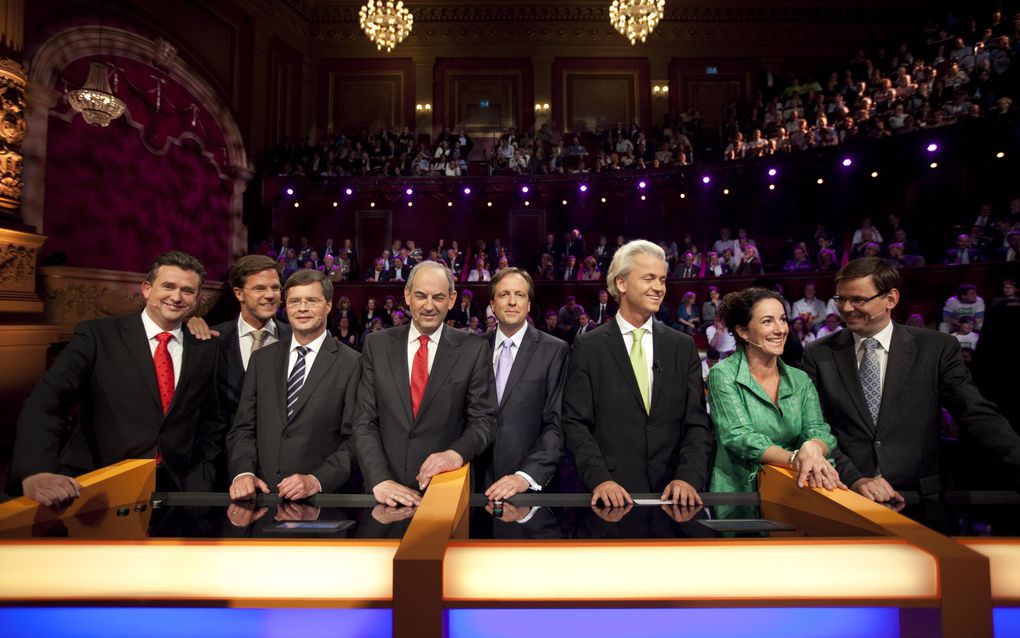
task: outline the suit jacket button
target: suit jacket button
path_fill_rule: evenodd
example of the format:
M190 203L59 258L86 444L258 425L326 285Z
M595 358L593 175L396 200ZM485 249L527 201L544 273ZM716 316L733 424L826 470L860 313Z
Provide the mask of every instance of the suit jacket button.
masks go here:
M882 446L882 442L880 440L876 440L875 442L875 446L877 447L881 447Z

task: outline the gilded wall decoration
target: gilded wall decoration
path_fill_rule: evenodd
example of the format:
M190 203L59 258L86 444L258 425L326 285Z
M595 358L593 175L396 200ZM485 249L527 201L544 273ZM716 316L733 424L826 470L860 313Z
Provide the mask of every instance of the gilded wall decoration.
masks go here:
M8 58L2 58L0 62L0 207L15 211L19 208L22 197L22 183L23 157L21 150L27 127L25 116L26 103L25 98L26 81L25 70L20 64Z
M4 247L0 244L0 289L19 291L34 291L37 252L36 248L10 243Z

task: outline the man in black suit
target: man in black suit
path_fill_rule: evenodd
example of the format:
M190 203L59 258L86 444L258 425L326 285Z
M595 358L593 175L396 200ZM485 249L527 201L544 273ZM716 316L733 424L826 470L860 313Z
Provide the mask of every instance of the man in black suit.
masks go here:
M214 341L200 342L181 326L183 319L195 311L205 273L203 265L192 256L177 251L160 254L140 288L146 305L139 315L89 320L79 323L72 339L26 400L18 421L12 469L12 483L20 482L25 496L48 506L80 495L80 486L71 476L131 458L157 458L157 490L210 490L223 433L215 389L217 345ZM80 403L79 421L68 443L61 450L61 435L67 410Z
M629 492L661 492L661 498L683 506L701 505L698 490L706 486L713 435L705 405L700 360L692 339L654 320L666 291L667 265L664 250L649 241L637 240L626 244L615 254L608 273L609 291L620 303L615 319L575 339L564 393L563 429L583 484L592 491L592 506L599 501L611 506L622 506L632 502Z
M900 299L898 271L877 258L864 258L847 263L836 275L836 303L847 329L808 345L802 364L817 386L824 413L839 443L833 454L841 479L862 495L879 502L904 502L898 490L916 490L928 495L941 489L937 455L942 407L948 408L960 426L1020 478L1020 438L995 407L979 394L962 359L956 338L934 331L903 326L892 321L891 312Z
M497 272L489 286L490 303L498 322L497 330L485 335L491 349L497 404L497 426L492 448L482 456L485 477L486 495L490 500L501 501L528 490L540 491L552 478L562 454L563 436L560 425L563 383L565 379L568 347L565 342L529 326L527 320L534 295L534 281L527 272L518 268L508 268Z
M326 319L332 307L333 286L324 273L314 270L298 270L285 284L284 293L288 316L293 330L292 338L261 349L252 356L234 421L227 437L231 497L235 499L253 498L257 489L268 494L270 481L283 499L299 500L321 492L336 492L349 480L354 466L350 438L360 372L359 354L349 348L343 347L326 331Z
M240 305L240 312L237 318L213 326L212 330L218 333L220 352L217 379L221 409L225 417L225 423L229 426L236 411L245 373L251 356L255 351L279 341L288 341L292 333L289 325L274 319L281 303L281 275L274 260L263 255L247 255L238 259L228 273L233 292ZM201 319L196 318L189 321L189 328Z
M618 308L616 303L610 299L607 290L601 289L598 293L598 299L596 303L592 305L588 313L590 320L596 325L600 325L607 322L616 314Z
M496 411L490 351L484 338L446 327L445 319L456 298L452 273L440 263L425 261L414 267L405 286L405 299L413 319L410 324L367 335L363 346L362 371L354 429L356 451L366 484L379 502L391 506L420 504L421 496L414 488L425 489L435 474L457 469L481 454L492 441Z

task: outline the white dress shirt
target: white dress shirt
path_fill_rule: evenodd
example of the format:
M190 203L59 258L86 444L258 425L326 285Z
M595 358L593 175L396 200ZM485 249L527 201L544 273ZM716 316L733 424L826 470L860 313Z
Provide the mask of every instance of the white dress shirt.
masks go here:
M174 378L174 388L178 385L182 363L183 353L183 333L180 324L173 330L166 331L161 328L150 318L144 309L141 314L144 327L151 355L154 356L159 343L156 336L164 332L169 332L174 337L167 342L167 348L171 358L173 366Z
M237 322L237 331L243 368L246 372L251 355L254 342L254 333L261 329L251 326L239 315ZM269 332L263 342L262 348L279 340L277 327L274 319L270 319L263 329Z
M878 341L879 346L875 351L878 359L880 379L880 392L884 387L884 381L886 374L891 341L891 337L893 332L893 322L890 320L887 326L873 337ZM865 338L855 333L853 335L856 360L858 369L859 369L863 356L864 350L861 344Z
M413 366L414 358L420 346L419 337L423 334L415 327L413 320L409 327L408 341L407 346L407 370L409 379ZM442 332L445 326L441 323L437 330L429 337L428 344L428 370L430 374L441 337Z
M516 357L520 350L524 335L529 328L527 323L513 335L508 338L498 327L495 333L493 355L493 362L492 360L494 379L496 374L499 358L503 347L503 343L508 340L513 344L510 348L512 360L515 361ZM514 474L522 477L527 481L531 490L536 491L541 491L542 487L527 473L518 470ZM533 515L533 511L525 518L530 519ZM502 477L494 477L498 479Z
M652 395L654 372L654 350L652 334L652 330L654 322L654 317L649 317L642 327L645 331L641 343L648 369L648 379L649 399ZM615 317L621 332L628 358L633 345L633 332L636 327L631 325L623 318L622 313L618 312Z
M328 331L324 330L316 339L304 346L308 351L305 355L305 378L306 380L312 368L317 354L321 349L325 340L329 335ZM297 349L301 344L297 341L295 336L292 336L290 341L287 374L288 380L296 363L298 356Z

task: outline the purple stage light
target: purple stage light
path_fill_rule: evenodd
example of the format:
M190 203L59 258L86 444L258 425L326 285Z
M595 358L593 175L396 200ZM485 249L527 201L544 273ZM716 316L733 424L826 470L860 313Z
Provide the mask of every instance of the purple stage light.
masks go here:
M777 175L777 170L774 168L770 168L768 171L768 175L771 177L773 177Z
M579 186L580 193L581 192L586 192L588 188L587 185L583 184Z
M521 191L522 193L527 194L529 191L529 187L526 185L521 187Z
M347 188L346 190L345 188L345 194L349 196L353 194L353 190L351 188Z
M406 195L410 196L413 195L413 189L411 188L407 188L405 192L406 194Z
M294 194L294 190L291 188L287 188L286 190L286 194L288 195L292 195Z
M711 177L706 175L702 179L703 184L709 184L711 181Z
M934 152L938 150L938 145L935 143L931 143L927 145L926 150L929 152Z
M646 188L646 182L644 181L640 181L638 184L639 189L643 189Z
M845 167L849 167L852 165L852 161L850 158L846 158L842 160L842 165Z
M471 193L471 189L469 187L465 187L463 190L463 192L465 195L469 195Z

